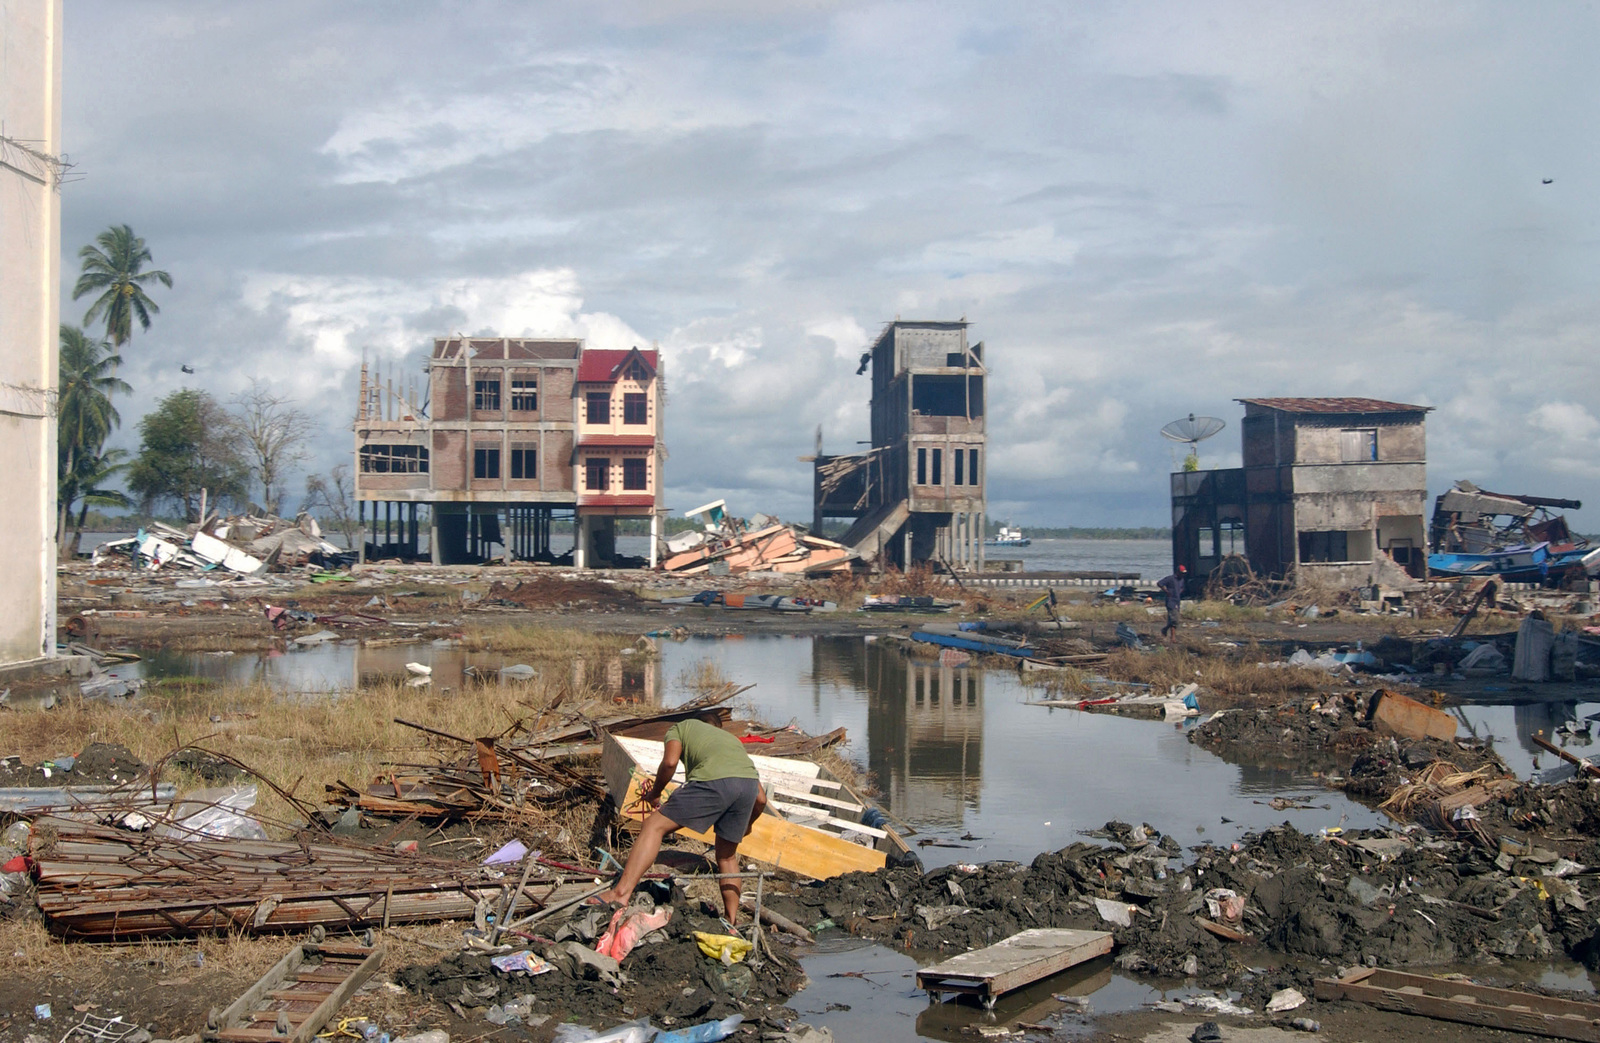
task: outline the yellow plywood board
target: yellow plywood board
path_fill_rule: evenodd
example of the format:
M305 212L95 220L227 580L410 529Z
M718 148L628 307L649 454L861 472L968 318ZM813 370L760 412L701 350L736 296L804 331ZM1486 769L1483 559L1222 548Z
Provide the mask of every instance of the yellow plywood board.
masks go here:
M739 845L740 857L781 868L812 879L824 879L854 871L871 872L885 868L886 856L883 852L861 846L820 830L784 820L772 814L763 814L758 819L753 830ZM630 760L624 795L619 801L623 816L632 822L641 822L648 812L640 803L640 792L651 780ZM606 771L613 795L623 788L620 766L614 762ZM707 844L715 844L713 832L698 832L685 829L679 832ZM608 735L608 751L623 752ZM677 786L668 785L669 795Z

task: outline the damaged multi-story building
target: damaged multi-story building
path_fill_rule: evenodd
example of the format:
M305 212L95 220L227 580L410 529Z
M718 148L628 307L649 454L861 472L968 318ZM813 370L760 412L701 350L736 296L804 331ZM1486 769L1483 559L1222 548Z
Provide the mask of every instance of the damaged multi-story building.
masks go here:
M1241 468L1180 472L1171 474L1173 562L1187 567L1191 586L1199 587L1227 556L1244 556L1257 576L1291 575L1347 586L1386 582L1426 573L1426 461L1425 418L1431 407L1362 398L1261 398L1237 400L1244 406Z
M830 521L849 520L849 528L837 539L865 560L898 566L932 561L956 570L982 570L984 556L986 437L986 373L983 343L969 344L967 321L891 321L862 359L860 372L871 371L871 443L867 452L822 456L820 444L814 462L814 532L821 535Z
M438 565L481 561L500 553L519 560L559 560L552 546L553 522L570 520L573 528L572 562L579 567L606 566L615 560L616 520L636 517L649 521L649 565L655 565L661 513L663 441L660 359L657 350L589 349L581 340L474 337L435 339L420 399L416 385L362 366L355 424L356 462L355 493L364 533L363 553L416 558L420 555L422 528L426 524L430 559Z

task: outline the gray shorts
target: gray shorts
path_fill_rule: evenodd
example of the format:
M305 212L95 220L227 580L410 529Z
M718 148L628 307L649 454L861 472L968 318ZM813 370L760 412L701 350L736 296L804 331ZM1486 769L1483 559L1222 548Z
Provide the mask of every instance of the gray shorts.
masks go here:
M702 832L714 825L716 837L736 844L743 839L749 826L759 787L758 779L751 778L724 778L715 780L691 782L681 786L672 793L660 810L670 820L693 831Z

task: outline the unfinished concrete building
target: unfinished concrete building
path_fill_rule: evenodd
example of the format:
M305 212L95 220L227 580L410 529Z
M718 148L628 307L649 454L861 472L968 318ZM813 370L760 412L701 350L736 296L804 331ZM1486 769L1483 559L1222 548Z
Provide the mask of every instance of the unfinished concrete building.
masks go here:
M1381 583L1400 575L1394 566L1421 577L1426 569L1425 501L1426 497L1425 418L1431 407L1360 398L1238 399L1244 406L1241 468L1171 474L1174 563L1188 566L1191 588L1198 589L1228 555L1244 556L1257 576L1284 576L1290 574L1343 586Z
M421 549L421 528L426 523L431 561L438 564L472 563L501 553L520 560L558 561L551 540L555 519L571 519L575 534L572 560L580 567L611 564L615 540L595 537L610 532L617 516L659 514L660 405L655 352L588 351L580 340L509 338L438 338L428 362L424 399L415 386L363 366L355 426L357 468L355 490L365 534L363 554L416 559ZM594 462L601 454L620 456L614 474ZM648 458L640 489L637 464L626 463L637 454ZM646 399L642 415L630 395ZM581 492L575 477L587 479Z
M895 321L888 324L862 361L871 366L871 445L866 452L833 456L818 453L814 461L814 531L821 535L830 521L847 518L851 525L839 540L865 559L901 567L930 560L956 570L982 570L985 515L986 413L986 375L982 343L969 344L966 321Z

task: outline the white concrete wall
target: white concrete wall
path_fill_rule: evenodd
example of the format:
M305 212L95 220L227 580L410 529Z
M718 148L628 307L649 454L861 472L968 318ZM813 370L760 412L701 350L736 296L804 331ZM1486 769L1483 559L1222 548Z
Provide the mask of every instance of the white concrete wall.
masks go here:
M53 539L56 438L54 399L57 376L60 275L60 197L51 166L25 150L55 156L61 153L62 0L0 0L0 122L9 141L0 143L0 357L0 473L5 479L8 494L0 500L0 666L54 655L55 559Z

